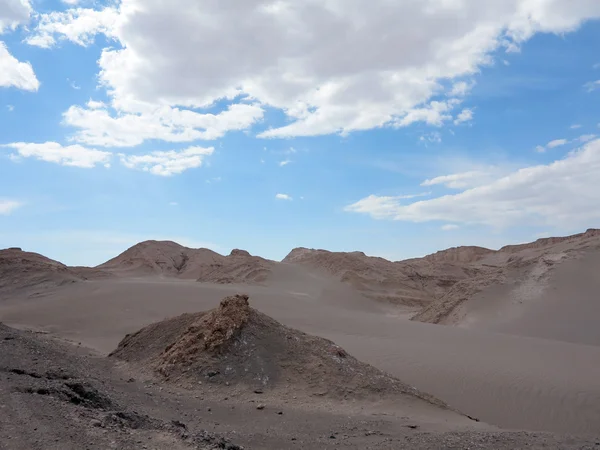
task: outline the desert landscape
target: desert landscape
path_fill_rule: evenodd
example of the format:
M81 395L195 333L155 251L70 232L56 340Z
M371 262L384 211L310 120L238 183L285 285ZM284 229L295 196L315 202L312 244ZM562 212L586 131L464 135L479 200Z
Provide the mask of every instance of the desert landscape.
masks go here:
M590 229L583 233L492 250L479 247L456 247L421 258L394 262L357 252L341 253L296 247L281 261L271 261L238 249L225 256L207 249L191 249L169 241L144 241L97 267L72 267L17 247L0 251L0 449L326 449L435 449L600 448L600 279L600 230Z

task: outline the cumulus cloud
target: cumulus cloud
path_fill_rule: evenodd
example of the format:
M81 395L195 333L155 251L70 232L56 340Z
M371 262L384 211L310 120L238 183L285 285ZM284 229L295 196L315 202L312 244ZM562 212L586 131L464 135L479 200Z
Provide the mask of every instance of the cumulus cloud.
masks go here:
M32 12L32 8L29 0L5 0L0 3L0 34L11 30L15 28L20 24L27 22Z
M168 106L156 107L149 105L142 111L134 113L122 113L110 111L101 102L89 101L86 108L72 106L63 115L63 123L78 129L72 138L76 141L87 145L128 147L138 145L149 139L155 139L171 142L188 142L196 140L213 140L221 137L229 131L245 129L262 118L264 112L261 107L253 104L234 104L218 114L202 113Z
M293 198L287 194L279 193L277 194L276 194L275 198L281 200L286 200L290 201L294 199Z
M40 84L30 63L28 62L19 62L14 56L10 54L4 42L0 41L0 87L13 87L28 91L37 91Z
M367 214L374 218L416 222L438 221L451 222L457 224L483 224L495 227L504 227L518 225L539 225L569 228L588 226L600 220L600 191L597 187L597 181L600 176L600 139L590 142L565 157L550 164L523 168L485 184L465 190L459 193L415 202L406 202L396 197L371 195L345 208L346 211Z
M145 171L155 175L168 177L176 174L180 174L189 169L200 167L203 163L205 158L215 152L213 147L206 148L195 146L179 151L157 151L142 155L131 155L119 154L121 162L127 168Z
M22 206L22 204L21 203L17 201L11 200L0 199L0 215L7 215L11 214L14 210Z
M17 160L20 158L34 158L38 160L69 166L84 168L92 168L98 165L103 165L108 168L110 164L111 153L87 148L77 145L62 146L61 144L55 142L37 143L29 143L20 142L3 145L17 151L11 155L12 159Z
M57 44L57 39L62 40L67 40L82 46L87 46L93 43L95 36L100 33L112 38L116 23L119 18L118 10L114 8L106 8L102 10L96 10L84 8L77 8L61 12L56 11L49 13L40 15L38 19L38 23L31 35L27 37L26 42L30 45L36 46L44 48L49 48Z
M101 56L99 78L120 113L138 112L139 103L184 108L204 108L224 100L237 103L250 99L260 105L283 111L288 121L284 126L268 129L258 136L267 138L335 134L387 126L407 126L418 121L437 126L459 119L454 112L472 83L471 78L483 66L493 62L492 55L501 47L513 50L537 32L563 33L575 30L585 20L600 17L600 3L592 0L490 0L484 3L479 0L414 0L400 1L378 0L308 0L300 2L289 0L259 0L230 3L202 0L121 0L116 20L99 20L98 15L114 17L113 11L83 12L79 10L48 18L32 35L42 42L55 42L58 36L85 44L93 33L102 32L119 41L120 46L104 49Z

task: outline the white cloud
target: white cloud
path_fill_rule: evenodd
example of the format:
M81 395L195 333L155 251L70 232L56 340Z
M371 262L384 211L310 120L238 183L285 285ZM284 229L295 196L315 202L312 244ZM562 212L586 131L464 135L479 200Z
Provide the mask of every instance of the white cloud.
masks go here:
M13 112L15 108L14 105L9 105L11 104L7 105L6 104L7 109L9 112Z
M40 84L30 63L28 62L19 62L14 56L10 54L4 42L0 41L0 87L13 87L24 90L31 91L37 91Z
M577 141L584 143L588 142L596 138L596 135L594 134L588 134L584 135L581 135L581 136L577 138Z
M536 145L535 151L539 153L543 153L547 150L546 149L544 146L538 145L537 147Z
M595 90L600 88L600 80L596 80L596 81L589 82L584 85L584 88L589 92L591 92Z
M45 16L31 38L40 45L52 45L60 37L85 45L90 42L94 33L102 32L118 40L121 46L103 49L99 77L119 114L135 113L139 104L185 108L207 107L225 99L239 103L244 98L283 111L289 121L285 126L265 131L260 137L286 137L349 132L387 126L403 126L420 121L437 126L454 119L453 110L460 104L455 98L439 101L448 94L458 97L464 95L471 78L482 66L492 63L494 52L500 48L515 49L537 32L564 33L575 30L584 20L600 17L600 3L593 0L488 0L426 0L422 1L306 0L302 2L262 0L239 2L233 8L225 2L189 0L122 0L118 12L82 10ZM106 141L120 141L111 137L112 129L105 129Z
M22 206L20 202L12 200L6 200L0 199L0 215L7 215L11 214L14 210Z
M455 224L447 224L445 225L444 225L440 228L444 231L450 231L455 230L459 228L459 226Z
M293 198L287 194L277 193L279 194L276 194L275 198L281 200L285 200L289 201L293 200Z
M89 101L86 108L72 106L63 115L64 123L79 129L73 137L75 141L89 145L130 147L138 145L149 139L156 139L171 142L188 142L196 140L213 140L221 137L228 131L246 129L263 117L263 108L252 104L234 104L218 114L202 113L167 106L155 107L146 104L144 111L133 113L111 112L99 102Z
M565 145L569 142L568 141L567 139L557 139L547 143L546 146L547 148L552 149L561 146Z
M578 129L582 127L582 125L580 124L574 124L570 126L570 129Z
M461 97L466 95L472 88L474 84L475 83L471 82L459 81L461 82L457 82L453 85L451 90L449 94L452 97Z
M87 102L86 107L91 110L102 109L106 109L107 107L107 105L103 102L99 101L95 101L91 99Z
M115 8L106 8L102 10L97 10L82 8L76 8L61 12L56 11L46 14L41 14L38 19L38 23L31 35L27 37L26 42L30 45L36 46L44 48L49 48L57 44L57 39L62 39L67 40L82 46L87 46L93 43L96 34L101 33L109 37L113 37L112 31L114 29L119 18L119 11Z
M468 171L470 172L465 172L441 176L430 179L428 179L421 183L421 186L426 186L443 185L449 188L455 189L459 189L476 186L487 182L490 178L490 173L479 171Z
M292 161L288 159L286 160L284 160L279 162L279 166L282 167L287 165L291 163Z
M600 191L597 187L597 181L600 176L600 139L589 142L582 148L568 154L565 158L546 165L540 165L521 169L483 185L468 189L453 195L447 195L427 200L405 203L400 198L371 195L347 207L346 211L368 214L377 219L389 219L415 222L442 221L460 224L483 224L495 227L503 227L517 225L536 225L570 229L590 226L600 220Z
M28 21L32 10L29 0L3 0L0 4L0 34L13 29L19 25Z
M64 3L71 6L79 4L81 0L60 0Z
M196 146L180 151L157 151L144 155L131 155L119 154L122 164L131 169L143 170L155 175L164 176L171 176L175 174L180 174L189 169L200 167L203 163L205 158L214 152L214 147L205 148Z
M50 162L66 166L70 166L84 168L91 168L101 164L108 168L110 164L111 153L94 149L90 149L77 145L62 146L61 144L55 142L37 143L26 143L21 142L4 145L4 147L15 149L16 153L11 155L11 159L27 158L31 157L43 161Z
M423 122L430 125L439 126L443 125L444 122L452 119L451 111L459 102L455 100L451 100L446 102L432 101L426 107L413 109L396 122L396 125L402 127L410 125L417 122Z
M473 119L473 110L471 109L466 108L461 111L454 121L454 124L457 125L462 123L469 122Z

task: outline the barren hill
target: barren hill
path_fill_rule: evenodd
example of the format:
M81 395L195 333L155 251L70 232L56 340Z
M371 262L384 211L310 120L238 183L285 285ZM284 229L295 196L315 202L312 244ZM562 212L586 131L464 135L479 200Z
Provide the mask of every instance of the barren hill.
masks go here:
M474 310L488 309L486 321L509 320L508 317L518 316L529 306L539 305L535 300L547 295L546 288L554 282L563 267L568 267L587 257L594 257L600 255L600 230L590 229L584 233L563 237L557 237L540 239L532 243L507 246L488 254L476 263L489 270L488 274L463 280L414 316L413 320L435 323L452 324L459 324L473 319L472 314ZM583 284L575 285L566 279L558 283L561 291L565 291L566 296L575 299L585 295L586 289ZM591 265L586 263L578 271L584 271ZM563 314L556 314L557 321ZM481 302L482 296L488 299ZM587 277L586 282L593 279Z
M407 385L387 374L357 360L331 341L303 333L285 326L250 307L247 295L235 295L222 300L218 308L205 313L187 314L150 325L131 335L125 337L111 356L149 368L170 382L190 386L206 381L214 384L288 394L341 398L369 398L374 396L381 398L393 395L407 395L441 407L446 407L442 402Z
M9 248L11 249L0 250L0 295L9 295L17 291L36 289L44 289L84 280L85 278L74 269L68 267L63 264L36 253L27 252L23 251L19 248Z
M231 283L242 282L264 282L269 274L272 262L259 257L253 256L242 250L234 250L227 257L208 249L192 249L170 241L145 241L132 247L116 257L97 267L109 271L119 276L150 276L154 275L187 279L196 279L203 282Z
M388 261L382 258L370 257L361 252L344 253L302 248L295 249L282 261L293 264L297 264L330 274L351 285L368 297L410 307L419 307L412 320L434 323L455 324L461 323L471 311L458 308L475 298L479 293L502 286L512 286L511 301L521 303L541 294L545 285L551 280L555 269L565 262L590 253L600 253L600 230L590 229L585 232L571 236L540 239L532 243L507 246L496 251L480 247L457 247L441 251L424 257L395 262ZM577 287L572 285L569 295L576 295Z
M476 247L445 250L426 257L397 262L393 262L377 257L370 257L361 252L353 252L349 253L297 248L288 254L283 262L302 265L314 269L318 269L336 277L362 292L367 297L396 304L422 308L444 294L459 281L489 273L489 268L471 264L492 251Z

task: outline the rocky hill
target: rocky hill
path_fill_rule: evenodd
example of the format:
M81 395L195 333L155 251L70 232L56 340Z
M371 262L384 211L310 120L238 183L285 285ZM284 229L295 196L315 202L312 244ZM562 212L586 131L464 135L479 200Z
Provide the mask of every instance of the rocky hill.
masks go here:
M192 249L170 241L145 241L132 247L116 257L97 267L119 276L157 276L172 277L184 279L195 279L202 282L231 283L253 282L258 283L264 282L268 276L273 262L250 254L242 250L233 250L230 255L224 256L206 248Z
M329 340L312 336L290 328L251 308L246 295L236 295L222 300L218 308L207 312L184 315L153 324L123 339L111 356L150 369L168 382L195 387L201 382L267 392L337 398L383 398L395 395L409 396L445 408L443 403L364 363L360 362Z

